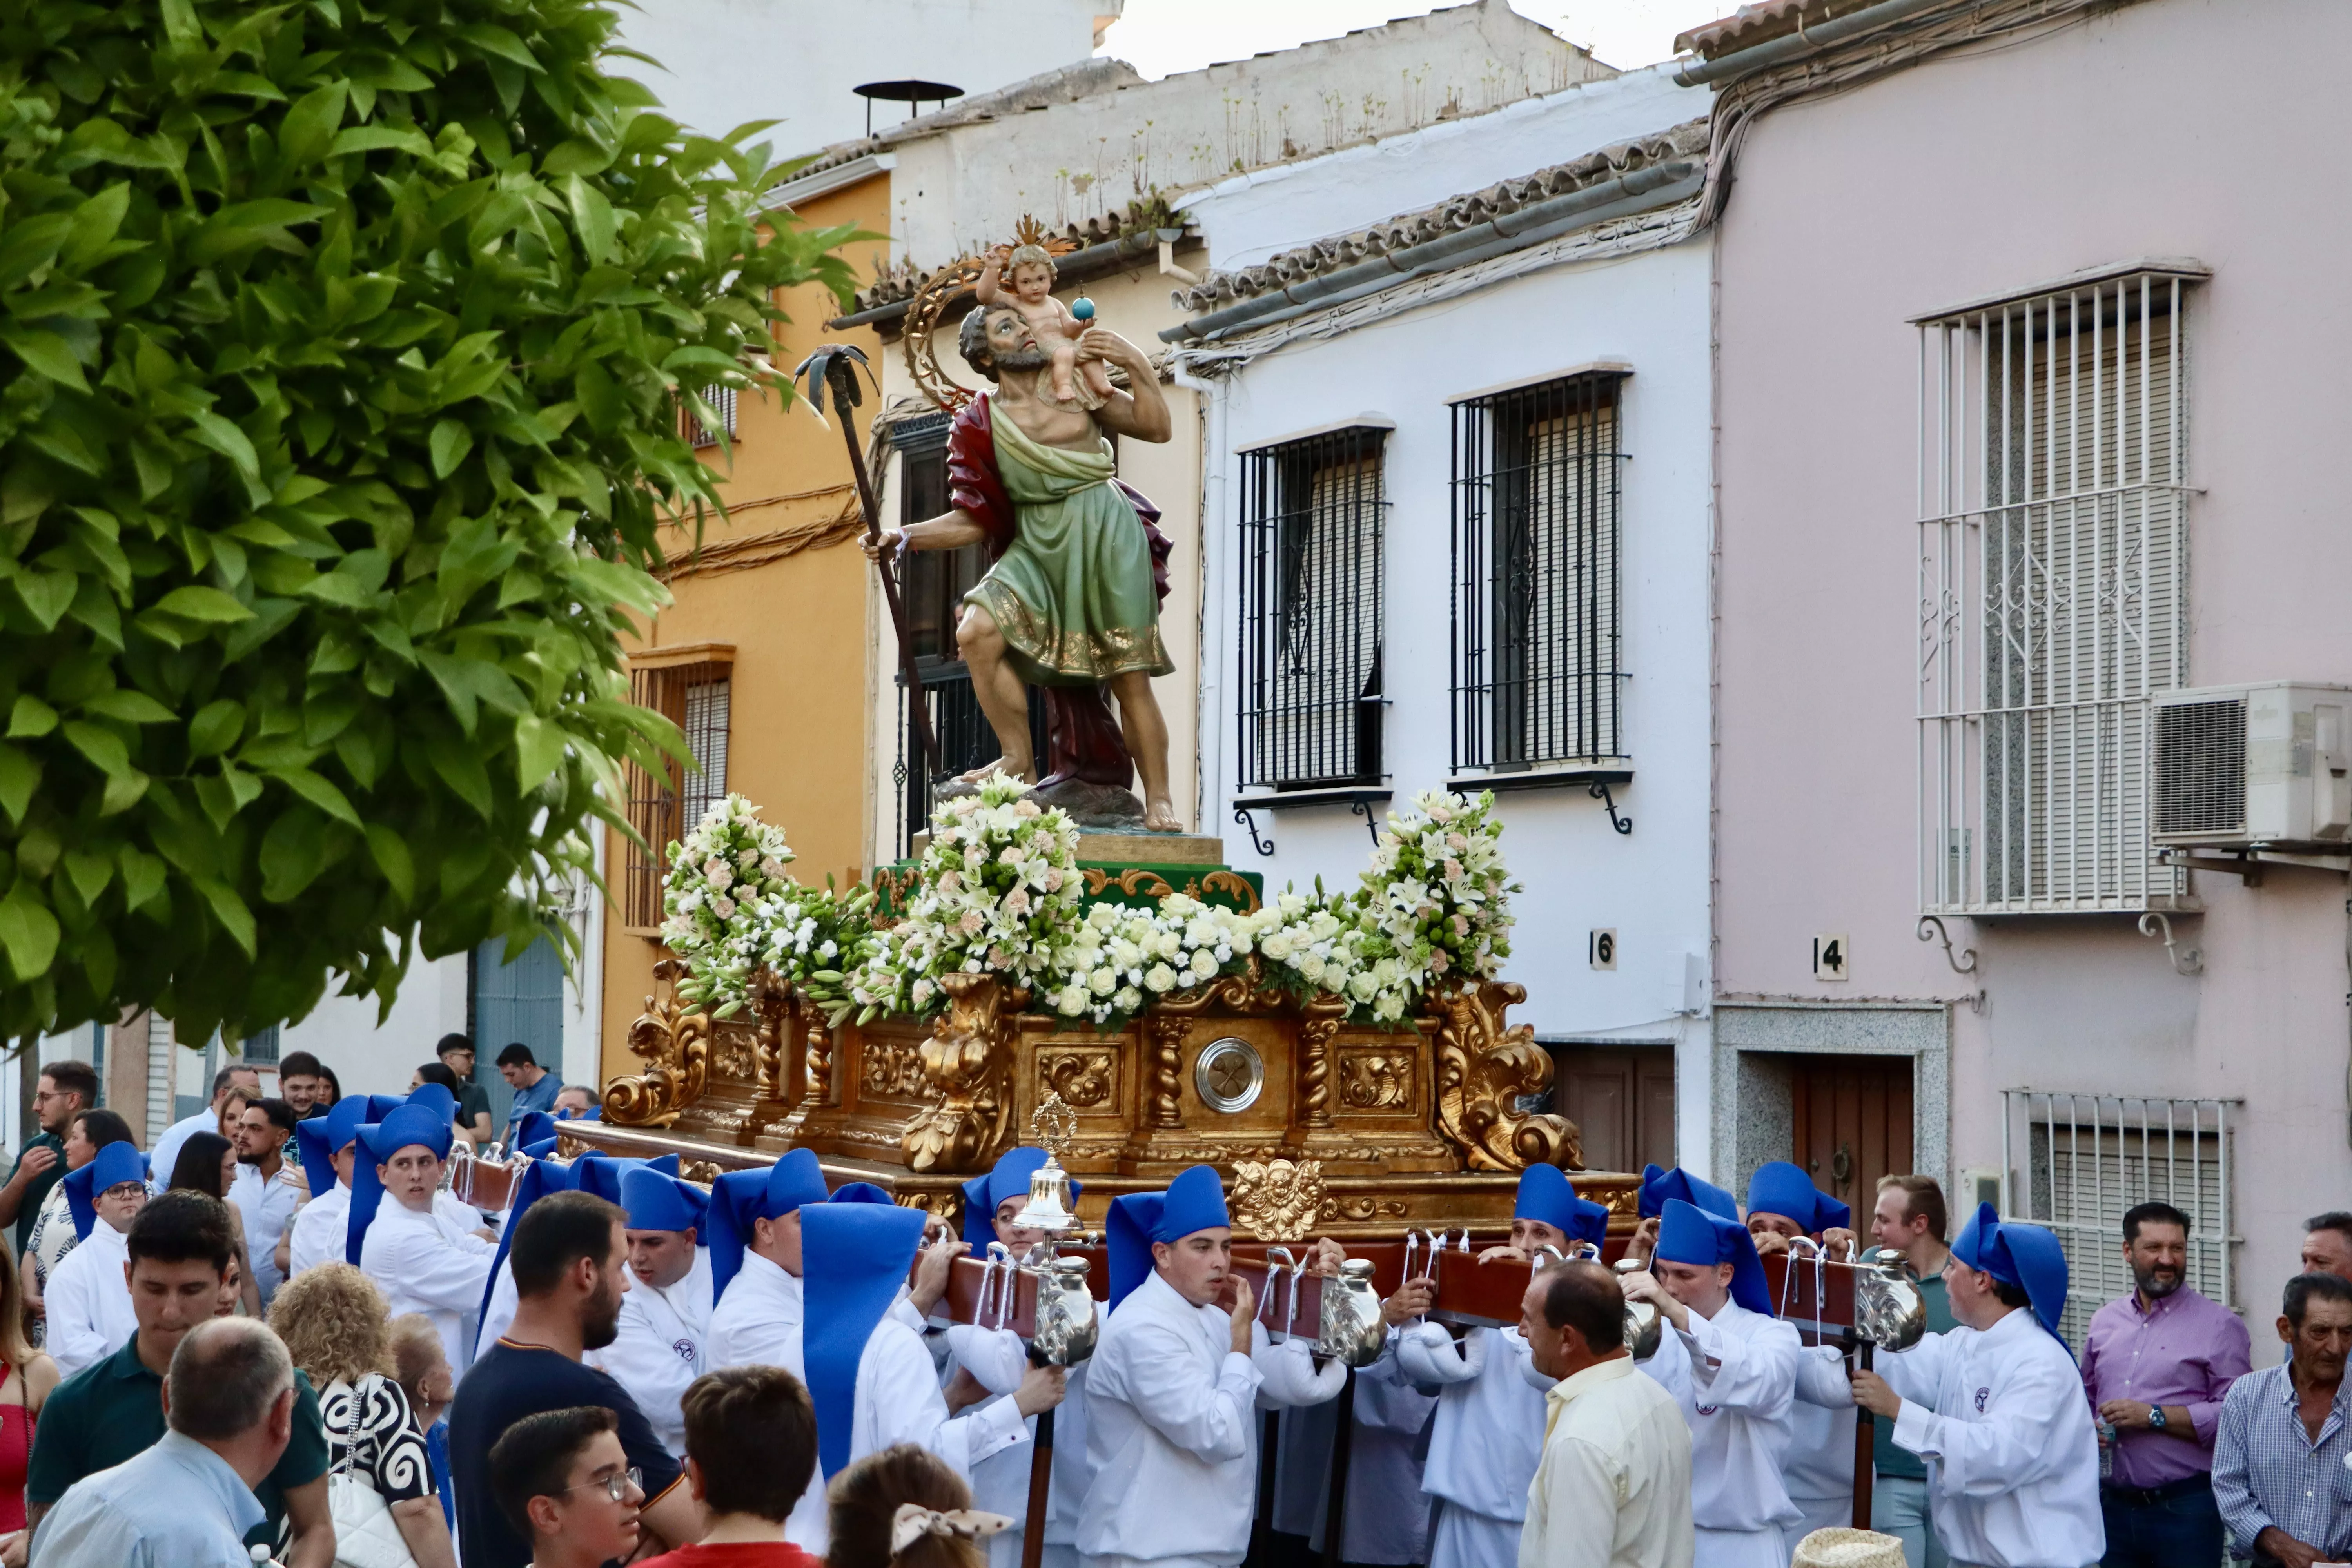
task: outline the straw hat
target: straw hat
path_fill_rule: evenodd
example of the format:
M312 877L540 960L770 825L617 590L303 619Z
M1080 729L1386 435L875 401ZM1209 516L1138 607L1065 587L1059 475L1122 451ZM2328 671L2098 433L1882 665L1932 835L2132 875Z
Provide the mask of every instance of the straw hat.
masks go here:
M1874 1531L1847 1528L1829 1528L1813 1531L1803 1538L1796 1547L1790 1568L1906 1568L1902 1542L1897 1537Z

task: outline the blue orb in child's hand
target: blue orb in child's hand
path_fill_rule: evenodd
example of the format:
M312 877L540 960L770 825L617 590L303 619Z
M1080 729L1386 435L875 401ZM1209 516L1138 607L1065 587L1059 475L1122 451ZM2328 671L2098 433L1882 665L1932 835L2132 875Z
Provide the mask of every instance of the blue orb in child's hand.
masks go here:
M1089 299L1082 297L1072 303L1071 310L1074 317L1081 321L1087 321L1092 320L1096 312L1093 301Z

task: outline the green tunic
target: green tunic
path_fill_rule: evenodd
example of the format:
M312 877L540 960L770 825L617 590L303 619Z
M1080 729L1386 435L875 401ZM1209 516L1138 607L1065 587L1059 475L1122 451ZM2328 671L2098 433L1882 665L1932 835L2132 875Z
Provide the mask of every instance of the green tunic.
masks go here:
M1040 445L1001 415L992 422L998 473L1018 516L1014 541L965 600L986 608L1003 632L1013 668L1026 684L1090 685L1131 670L1163 676L1173 671L1157 626L1158 604L1148 537L1133 508L1111 481L1115 467L1109 443L1099 438L1093 453Z

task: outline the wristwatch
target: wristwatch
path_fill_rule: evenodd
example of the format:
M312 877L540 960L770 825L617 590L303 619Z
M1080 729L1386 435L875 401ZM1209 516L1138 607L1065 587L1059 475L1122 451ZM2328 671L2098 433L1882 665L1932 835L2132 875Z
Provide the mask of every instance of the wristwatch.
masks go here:
M2148 1430L2161 1432L2168 1428L2168 1419L2165 1408L2158 1404L2151 1406L2147 1421Z

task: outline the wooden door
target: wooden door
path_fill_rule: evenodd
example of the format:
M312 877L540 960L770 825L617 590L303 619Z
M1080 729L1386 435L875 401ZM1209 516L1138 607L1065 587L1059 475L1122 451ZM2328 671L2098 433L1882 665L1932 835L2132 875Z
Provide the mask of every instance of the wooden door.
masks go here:
M1639 1173L1650 1161L1670 1168L1675 1163L1674 1048L1664 1046L1610 1046L1563 1044L1551 1046L1555 1059L1554 1108L1579 1126L1585 1169Z
M1821 1190L1849 1205L1862 1219L1874 1205L1879 1177L1913 1172L1913 1062L1908 1057L1801 1056L1792 1058L1792 1159L1811 1174Z

